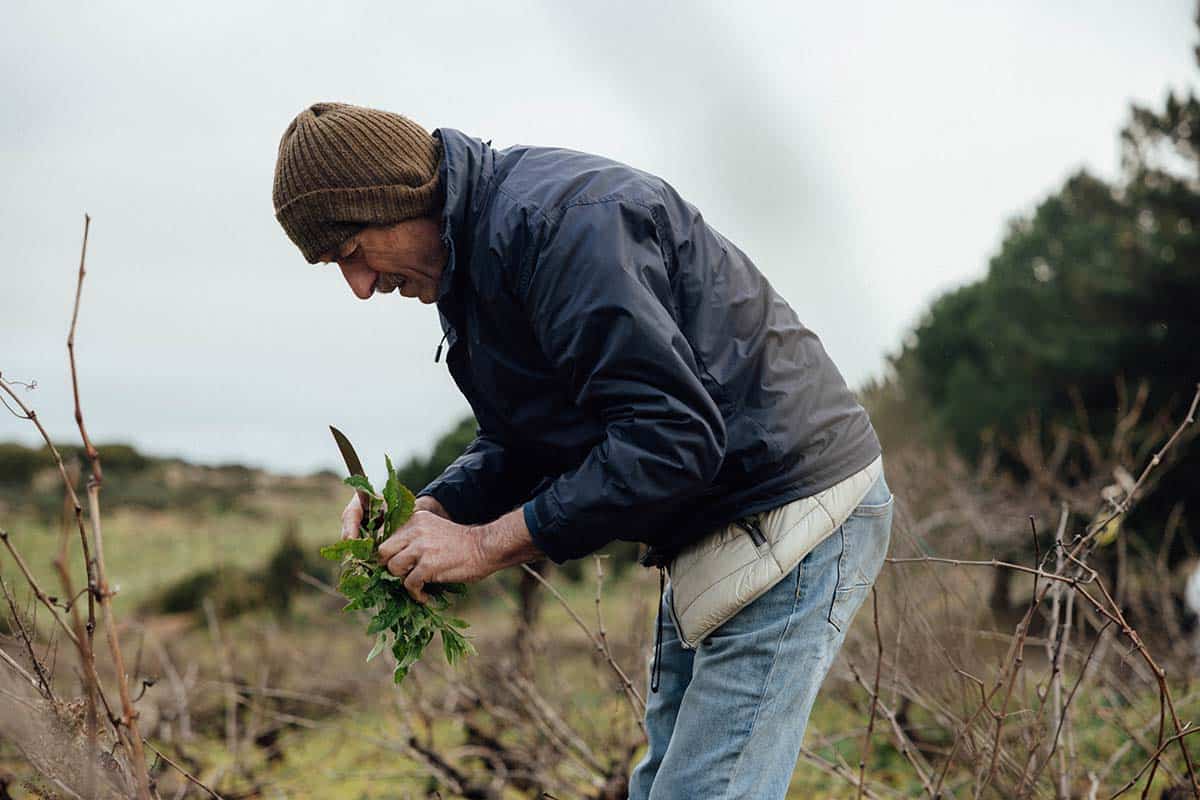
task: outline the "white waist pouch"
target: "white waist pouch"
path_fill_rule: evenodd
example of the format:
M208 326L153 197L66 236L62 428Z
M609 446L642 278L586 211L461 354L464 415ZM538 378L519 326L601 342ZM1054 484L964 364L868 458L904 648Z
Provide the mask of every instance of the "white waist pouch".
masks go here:
M792 570L801 560L847 519L882 473L881 455L865 468L826 490L721 528L685 548L669 565L668 573L672 587L671 611L684 648L692 649L749 603L765 593Z

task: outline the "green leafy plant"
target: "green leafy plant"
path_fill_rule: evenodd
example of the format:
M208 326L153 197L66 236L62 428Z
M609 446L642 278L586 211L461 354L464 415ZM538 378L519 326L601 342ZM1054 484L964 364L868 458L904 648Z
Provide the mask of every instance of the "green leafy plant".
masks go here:
M359 538L343 540L320 549L320 556L343 565L337 589L349 599L344 611L375 610L366 633L378 637L366 660L371 660L384 650L391 633L391 651L397 662L392 678L399 684L436 634L440 635L446 660L453 665L463 655L476 652L460 630L469 626L466 621L443 614L450 606L450 596L465 594L465 584L427 584L423 589L430 598L429 604L421 604L412 599L403 585L404 578L392 575L377 559L378 546L410 518L414 510L415 497L400 481L391 461L387 458L387 479L382 494L377 493L367 478L355 475L345 479L346 484L366 494L368 501Z

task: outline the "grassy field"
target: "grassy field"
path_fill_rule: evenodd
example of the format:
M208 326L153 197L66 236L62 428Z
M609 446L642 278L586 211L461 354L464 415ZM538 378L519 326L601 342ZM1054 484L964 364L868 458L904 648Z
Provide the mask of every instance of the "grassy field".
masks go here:
M105 514L104 536L111 581L121 589L114 603L134 685L153 677L138 706L150 741L227 796L334 799L424 797L436 787L443 797L456 796L405 743L415 736L445 753L461 754L470 749L461 714L426 718L416 709L441 702L453 684L477 685L483 669L511 657L516 603L514 575L496 576L475 587L459 612L473 623L469 632L479 653L459 670L448 670L434 646L403 687L392 687L385 657L364 664L370 643L362 616L342 614L338 598L299 587L285 617L262 607L211 622L201 612L153 613L158 597L193 574L214 568L256 580L290 526L310 554L336 537L345 489L331 479L278 491L257 490L225 510L176 512L117 509ZM631 714L606 668L564 608L547 597L534 638L538 683L572 729L606 759L637 732ZM1143 695L1115 704L1098 694L1088 699L1089 714L1078 717L1069 744L1074 757L1099 769L1112 761L1106 788L1123 781L1146 757L1156 716L1155 696ZM644 688L657 589L657 574L634 566L606 585L601 606L616 658ZM851 680L845 661L838 663L814 709L805 747L856 775L867 718L867 695ZM922 792L921 782L898 748L889 719L877 719L866 773L878 791L911 797ZM51 564L60 534L33 515L10 510L3 525L46 589L57 586ZM789 797L855 797L851 785L801 757ZM550 573L571 606L591 623L595 612L595 585L590 568L578 583ZM905 722L909 731L921 732L925 758L934 759L953 742L920 707ZM863 613L851 635L846 654L869 671L873 640L868 613ZM1183 684L1175 688L1183 718L1200 719L1200 697ZM1042 688L1032 677L1021 685L1011 707L1033 707ZM79 694L78 682L62 655L55 677L62 694ZM174 796L182 781L171 770L159 769L163 797ZM889 570L880 588L884 604L897 603L896 574ZM21 586L12 561L5 553L0 572L11 586ZM949 792L972 776L957 766L946 778ZM1178 768L1159 770L1155 791L1179 778ZM19 777L29 771L5 748L6 767ZM43 643L51 640L44 612L38 618ZM1040 650L1030 653L1029 673L1039 668ZM504 797L528 797L529 793L509 788ZM955 588L970 594L978 588L965 582ZM14 797L22 796L19 781L10 787ZM232 686L236 714L228 713ZM230 718L239 730L230 739ZM1008 724L1020 730L1019 715Z

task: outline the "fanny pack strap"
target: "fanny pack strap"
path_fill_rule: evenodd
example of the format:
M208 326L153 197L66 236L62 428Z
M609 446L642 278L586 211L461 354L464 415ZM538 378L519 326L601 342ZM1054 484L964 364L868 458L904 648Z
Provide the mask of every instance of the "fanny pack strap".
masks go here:
M658 692L661 681L661 652L663 629L663 618L662 609L665 592L665 567L659 565L660 581L656 628L656 635L654 655L651 671L651 681L650 690L654 693Z

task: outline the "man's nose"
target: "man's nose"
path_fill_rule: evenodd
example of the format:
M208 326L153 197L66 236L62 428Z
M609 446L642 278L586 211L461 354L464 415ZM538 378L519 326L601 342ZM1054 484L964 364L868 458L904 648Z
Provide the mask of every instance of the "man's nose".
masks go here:
M363 264L347 264L339 263L340 268L347 283L357 298L365 300L370 298L373 293L373 288L377 277L375 271Z

